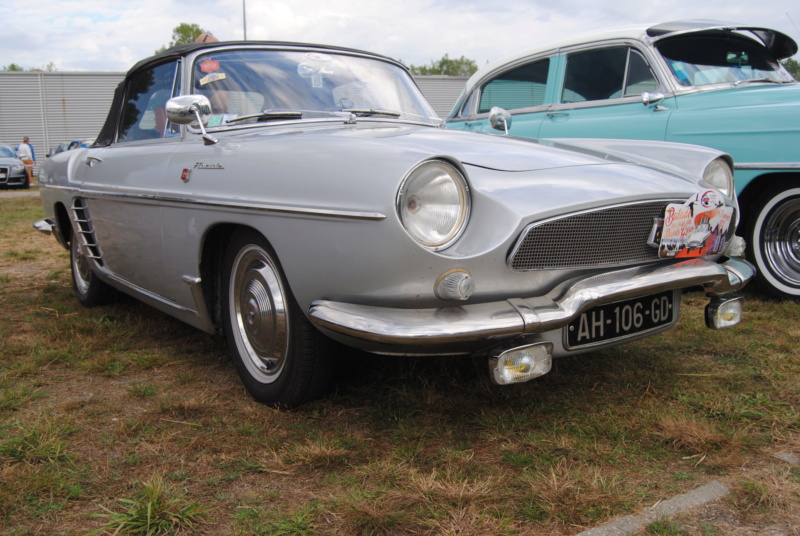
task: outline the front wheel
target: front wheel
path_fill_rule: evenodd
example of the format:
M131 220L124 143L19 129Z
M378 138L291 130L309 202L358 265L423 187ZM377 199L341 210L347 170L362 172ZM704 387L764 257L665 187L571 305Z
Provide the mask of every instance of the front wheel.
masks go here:
M283 407L294 407L321 396L329 384L332 368L331 342L316 329L301 312L292 295L275 254L262 236L252 231L237 231L229 244L223 265L222 304L224 331L233 361L243 382L251 394L261 402Z
M788 188L767 190L756 203L755 210L749 222L747 235L749 255L757 267L757 281L760 287L773 296L783 298L800 298L800 185L795 185Z
M98 279L91 266L91 261L80 246L77 237L73 236L70 246L70 260L72 280L72 285L76 296L82 305L89 307L104 305L113 301L115 297L115 293L114 289L104 282Z

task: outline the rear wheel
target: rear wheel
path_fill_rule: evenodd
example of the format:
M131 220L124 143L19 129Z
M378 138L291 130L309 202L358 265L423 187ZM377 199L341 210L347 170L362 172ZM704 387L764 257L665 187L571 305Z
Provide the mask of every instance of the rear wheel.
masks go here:
M77 238L73 236L70 246L70 260L72 280L72 285L76 296L82 305L89 307L104 305L113 301L115 296L115 292L113 288L97 278L96 274L92 271L91 261L85 254L83 250L80 246Z
M754 217L750 219L747 236L749 255L757 267L757 280L762 289L776 297L800 298L800 185L796 184L788 188L767 190L756 203Z
M245 229L236 233L229 244L223 265L222 304L224 331L232 357L240 377L251 394L260 402L285 407L294 407L321 396L329 384L332 370L332 343L315 328L302 313L292 295L275 254L262 235Z

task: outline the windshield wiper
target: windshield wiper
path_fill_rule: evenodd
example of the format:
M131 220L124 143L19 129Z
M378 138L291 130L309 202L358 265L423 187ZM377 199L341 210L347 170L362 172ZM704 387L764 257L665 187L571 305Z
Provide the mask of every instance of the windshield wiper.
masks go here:
M765 83L780 84L785 83L781 81L768 78L756 78L754 79L749 79L739 80L733 83L733 87L737 87L740 85L754 83Z
M358 116L364 117L376 115L384 115L398 118L403 114L400 112L388 110L374 109L342 109L341 112L345 112L354 114Z
M266 121L282 119L298 119L302 118L303 112L299 111L281 110L266 110L259 113L240 116L226 120L225 123L227 124L244 121L250 119L258 119L258 121Z

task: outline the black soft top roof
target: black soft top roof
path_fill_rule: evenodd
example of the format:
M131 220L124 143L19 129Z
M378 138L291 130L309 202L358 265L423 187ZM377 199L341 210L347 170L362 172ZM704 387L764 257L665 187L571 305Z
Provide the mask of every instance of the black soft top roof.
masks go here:
M107 146L113 143L122 106L124 89L126 80L143 68L183 57L193 52L205 49L212 49L226 47L266 47L275 48L327 50L333 52L355 53L361 55L367 55L403 66L394 59L362 50L325 45L275 41L223 41L221 42L205 42L177 45L155 55L138 62L129 69L124 80L117 86L107 118L93 145L94 146Z
M785 34L772 29L752 26L732 24L711 20L684 20L664 23L648 28L646 32L649 37L658 40L675 35L706 31L720 31L724 32L741 31L747 31L758 37L764 44L775 59L780 60L793 56L798 52L798 45L792 38Z

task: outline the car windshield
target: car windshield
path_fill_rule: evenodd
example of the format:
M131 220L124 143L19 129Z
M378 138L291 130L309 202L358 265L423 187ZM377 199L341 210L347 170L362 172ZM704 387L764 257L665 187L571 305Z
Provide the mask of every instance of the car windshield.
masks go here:
M7 157L16 158L16 153L15 155L14 151L7 147L0 146L0 157Z
M224 50L211 52L198 56L195 61L192 93L206 95L212 104L212 115L209 127L279 119L306 118L346 113L364 117L395 118L406 120L439 123L438 119L408 74L397 65L379 60L342 54L303 51L263 50Z
M782 83L794 80L791 76L770 54L764 45L753 39L740 34L726 33L704 35L690 34L665 39L656 43L656 47L664 58L673 75L681 86L700 86L726 83L737 84L752 82Z

